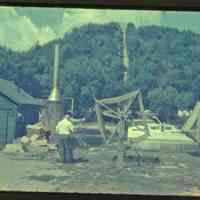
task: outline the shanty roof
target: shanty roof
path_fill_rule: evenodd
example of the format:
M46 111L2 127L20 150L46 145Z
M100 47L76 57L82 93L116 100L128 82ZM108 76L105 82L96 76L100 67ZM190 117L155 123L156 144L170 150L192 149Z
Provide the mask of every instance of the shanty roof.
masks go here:
M33 97L27 93L22 89L20 88L11 81L6 80L2 79L0 79L0 94L2 94L8 98L12 101L17 104L21 104L26 105L24 104L35 105L43 105L43 103L41 99L38 99Z

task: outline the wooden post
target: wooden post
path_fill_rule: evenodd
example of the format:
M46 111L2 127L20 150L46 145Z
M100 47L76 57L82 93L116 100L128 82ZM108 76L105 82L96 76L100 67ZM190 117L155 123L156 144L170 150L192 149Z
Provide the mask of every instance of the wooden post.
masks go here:
M72 97L72 101L71 110L72 114L74 114L74 99Z
M139 93L138 98L140 110L142 112L144 112L144 106L142 96L140 92Z
M187 132L191 129L192 129L194 125L197 120L199 115L200 115L200 102L197 102L189 118L184 125L182 129L183 131Z
M141 92L139 92L138 98L140 110L140 112L144 113L143 114L142 116L144 123L145 130L144 128L145 134L149 135L150 134L149 131L146 118L147 118L144 112L145 111L142 97Z
M129 60L128 54L127 39L127 24L123 24L121 25L123 36L123 60L124 70L124 74L123 81L126 82L128 78L128 74Z
M200 145L200 116L198 116L196 130L196 139L198 144Z
M102 112L99 104L96 102L95 108L97 117L97 120L98 126L100 130L100 132L104 141L104 144L106 142L106 138L105 133L106 132L104 122L103 121Z

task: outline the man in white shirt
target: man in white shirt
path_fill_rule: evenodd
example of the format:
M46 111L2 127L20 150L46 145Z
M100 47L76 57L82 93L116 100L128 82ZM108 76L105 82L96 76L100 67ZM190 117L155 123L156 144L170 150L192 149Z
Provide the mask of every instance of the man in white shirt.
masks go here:
M78 146L79 142L77 138L73 135L73 133L75 130L73 123L79 123L83 121L84 121L84 119L78 120L76 120L72 118L70 113L69 113L65 115L63 119L59 122L58 123L56 127L56 133L54 134L55 142L57 143L59 155L60 155L61 162L67 163L72 162L73 162L74 158L73 157L73 150Z
M59 122L58 123L56 127L56 133L60 135L71 135L69 134L73 133L74 129L74 127L70 119L71 118L69 114L65 115L63 119Z
M65 163L69 162L73 162L73 148L74 150L76 140L72 136L73 131L74 133L74 127L71 121L71 117L70 114L66 114L62 120L58 122L55 133L53 135L53 139L56 144L57 144L58 152L60 157L60 161Z

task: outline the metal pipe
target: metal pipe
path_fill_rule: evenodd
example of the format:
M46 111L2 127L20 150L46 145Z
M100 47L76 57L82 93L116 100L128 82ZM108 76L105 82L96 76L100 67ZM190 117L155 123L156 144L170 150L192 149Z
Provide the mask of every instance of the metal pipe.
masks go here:
M54 65L53 74L52 89L51 93L48 100L51 101L59 101L61 100L59 91L58 84L59 68L59 46L57 43L55 46L55 52Z
M53 82L53 87L58 87L58 80L59 66L59 46L57 43L55 46L55 52L54 67Z
M55 55L54 62L52 86L52 90L50 95L48 99L47 105L48 117L47 116L48 123L47 121L48 129L54 134L57 123L62 119L64 115L64 111L62 101L59 90L59 82L58 84L59 78L59 46L57 43L55 46Z

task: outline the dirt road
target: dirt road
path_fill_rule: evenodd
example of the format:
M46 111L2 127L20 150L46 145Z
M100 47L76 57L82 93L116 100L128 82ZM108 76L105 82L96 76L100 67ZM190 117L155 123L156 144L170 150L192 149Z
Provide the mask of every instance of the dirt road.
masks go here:
M89 150L82 150L80 153L81 157L86 159L85 161L72 164L63 164L56 162L55 155L36 155L24 154L7 155L1 152L0 155L0 190L31 191L62 192L111 193L157 194L200 195L200 172L199 168L200 164L200 157L194 156L187 154L157 153L153 152L145 153L143 151L143 156L150 157L155 156L160 158L160 163L155 163L145 160L141 166L137 166L137 164L134 160L126 163L124 167L119 169L112 159L116 152L109 149L104 149L94 148Z

